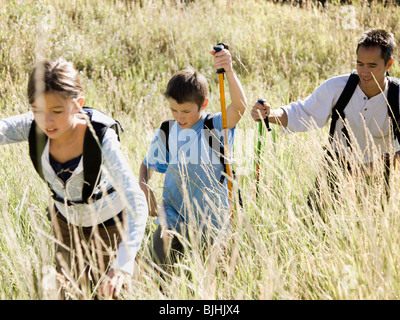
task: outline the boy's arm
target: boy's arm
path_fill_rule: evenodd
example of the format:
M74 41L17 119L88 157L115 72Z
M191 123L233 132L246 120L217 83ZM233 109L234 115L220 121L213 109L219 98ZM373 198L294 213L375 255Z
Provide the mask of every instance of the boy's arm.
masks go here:
M247 100L243 89L240 82L235 73L233 69L232 63L232 59L231 55L229 51L224 49L216 53L213 49L210 53L214 56L214 65L217 70L221 68L225 69L225 73L229 88L231 100L231 104L227 108L226 115L227 113L227 128L231 129L236 126L243 114L246 108L247 104Z
M148 205L149 211L149 215L153 217L158 215L157 214L157 202L154 193L151 189L147 184L150 179L153 172L150 168L146 167L144 163L142 162L139 173L139 185L142 190L145 194Z

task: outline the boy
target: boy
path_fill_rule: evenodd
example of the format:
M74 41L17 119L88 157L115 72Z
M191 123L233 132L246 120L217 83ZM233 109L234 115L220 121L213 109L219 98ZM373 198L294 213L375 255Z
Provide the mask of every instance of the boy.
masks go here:
M140 169L139 178L139 183L148 200L150 215L154 216L158 215L159 226L153 235L151 252L153 261L161 265L173 263L176 257L171 254L171 249L179 252L183 251L182 245L170 230L175 231L184 235L188 227L194 225L202 232L212 226L219 230L229 224L229 214L228 191L226 185L226 179L221 178L224 174L224 167L207 142L204 124L207 115L204 111L208 104L208 87L205 77L193 69L186 69L175 74L170 80L164 94L168 101L174 120L169 130L168 140L163 130L158 129ZM224 68L232 102L227 109L227 123L229 146L232 147L234 136L234 130L246 107L246 98L240 83L233 70L231 55L228 50L224 49L219 52L213 50L209 52L214 56L214 65L216 69ZM147 184L154 170L166 174L163 190L163 199L158 209L153 193ZM212 123L220 139L222 135L222 122L221 113L212 116Z

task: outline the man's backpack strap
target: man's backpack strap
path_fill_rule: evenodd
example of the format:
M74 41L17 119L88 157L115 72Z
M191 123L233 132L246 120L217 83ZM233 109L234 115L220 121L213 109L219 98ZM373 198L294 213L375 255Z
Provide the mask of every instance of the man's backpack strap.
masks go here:
M359 78L358 74L354 71L350 76L346 85L334 108L332 110L332 118L330 126L329 134L329 138L330 142L332 142L334 135L336 123L340 116L343 121L345 117L344 110L349 102L359 82ZM394 137L400 142L400 128L399 93L400 80L393 77L389 77L388 100L389 104L388 109L389 116L391 120L393 128ZM348 146L350 146L350 138L346 126L344 126L342 130L347 142Z
M391 119L394 136L394 138L398 140L399 144L400 142L400 130L399 126L400 126L399 122L400 118L399 103L399 90L400 80L396 78L392 77L389 77L388 97L387 97L389 105L388 106L388 111L390 119Z
M336 123L340 116L343 122L345 118L344 110L349 102L359 82L359 77L355 70L350 76L343 91L342 92L336 104L332 110L332 115L329 133L329 139L330 143L332 143L335 131ZM346 139L348 147L350 145L350 138L345 124L342 131Z

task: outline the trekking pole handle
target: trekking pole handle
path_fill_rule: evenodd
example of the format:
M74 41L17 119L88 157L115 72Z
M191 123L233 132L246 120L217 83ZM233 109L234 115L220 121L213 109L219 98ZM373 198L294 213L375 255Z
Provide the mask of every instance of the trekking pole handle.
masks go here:
M214 48L215 52L218 52L224 49L229 49L228 45L227 45L223 43L218 43ZM225 71L222 67L221 69L217 69L216 73L219 74L224 73Z
M268 131L271 131L271 129L269 125L268 114L264 119L265 124ZM265 105L263 104L267 101L264 99L258 99L260 100L256 101L262 105Z

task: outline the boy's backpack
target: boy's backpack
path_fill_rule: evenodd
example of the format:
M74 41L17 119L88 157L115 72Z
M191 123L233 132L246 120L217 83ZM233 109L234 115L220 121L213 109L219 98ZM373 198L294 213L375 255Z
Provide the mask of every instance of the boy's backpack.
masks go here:
M331 121L329 133L329 141L332 143L334 135L336 123L339 118L341 118L343 122L345 118L344 110L349 102L357 86L359 81L359 76L355 70L350 76L345 87L332 111ZM388 95L387 99L389 104L388 107L388 111L392 126L393 130L394 138L400 142L400 137L399 122L400 118L399 105L399 79L393 77L389 77L389 84ZM350 138L346 126L343 126L342 132L346 139L348 147L351 147Z
M215 129L213 123L213 117L211 114L207 114L204 123L204 133L211 149L219 158L220 161L224 168L224 172L226 172L226 165L224 159L224 147L221 141L218 137ZM165 141L162 139L168 153L170 152L169 147L169 135L170 129L175 122L175 120L171 119L165 121L161 124L160 129L165 135ZM221 185L224 181L225 177L226 176L222 175L220 181ZM216 149L218 145L219 149Z
M61 202L65 202L69 205L81 203L89 203L89 200L99 200L104 194L100 193L92 195L94 189L98 183L100 175L102 160L102 156L101 145L105 134L109 127L114 129L120 141L119 132L123 130L118 121L112 118L106 114L98 110L92 108L84 107L83 110L88 116L98 139L96 140L89 126L87 127L84 139L83 152L82 156L84 176L84 182L82 192L82 201L73 201L61 199L52 189L53 199ZM42 169L41 157L48 138L43 131L38 128L35 121L33 120L29 134L29 150L31 159L36 170L41 178L45 181ZM115 191L113 187L106 191L109 194Z
M204 121L204 133L208 143L211 149L219 158L220 162L223 166L223 170L226 174L226 168L224 148L223 142L221 140L218 136L218 134L214 127L213 122L213 114L207 114ZM161 139L166 148L166 150L169 154L169 135L170 129L175 122L175 120L171 119L165 121L161 124L160 129L165 135L165 140ZM240 190L238 190L238 195L239 203L242 207L242 200ZM220 183L223 184L226 176L222 174L220 179ZM233 176L235 174L232 169Z

